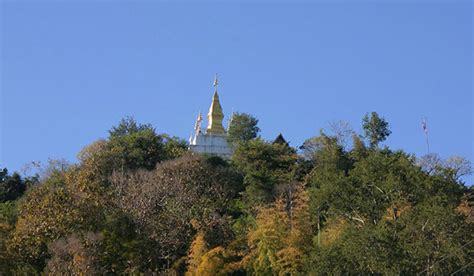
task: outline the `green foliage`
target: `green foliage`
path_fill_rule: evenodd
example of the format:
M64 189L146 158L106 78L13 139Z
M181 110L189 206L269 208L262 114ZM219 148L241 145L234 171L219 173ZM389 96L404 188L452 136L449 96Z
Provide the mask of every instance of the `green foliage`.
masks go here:
M74 167L69 177L73 178L70 182L79 190L91 196L96 196L100 195L99 201L106 201L110 198L109 194L110 178L114 172L119 172L123 174L142 169L151 170L155 168L157 164L163 161L177 158L186 154L187 150L187 144L181 139L164 134L159 136L150 125L139 124L132 118L127 118L122 120L120 124L109 131L110 135L108 140L99 140L86 147L78 154L78 158L81 162L80 166Z
M100 264L104 271L132 273L146 270L154 267L155 264L151 263L148 256L152 251L148 245L148 241L147 237L138 235L137 227L127 215L117 210L112 213L107 214L99 232L101 239L101 243L97 250L100 257Z
M0 203L0 222L3 223L7 224L12 225L16 222L17 214L17 202L13 201L8 201L10 202Z
M11 273L14 267L14 265L12 261L12 257L9 253L7 249L7 242L9 241L10 235L13 230L17 215L17 210L15 202L9 201L4 203L0 203L0 274L4 274Z
M296 165L297 157L296 152L293 148L280 144L270 144L260 139L252 140L247 143L243 143L237 147L232 158L232 163L244 176L244 185L246 186L245 197L247 203L255 206L259 204L270 202L273 198L273 190L278 184L290 182L293 176L293 171Z
M107 215L98 232L78 232L59 239L49 244L49 252L51 257L48 261L46 269L51 274L72 274L76 275L93 274L118 273L134 273L145 270L154 264L149 263L147 241L142 239L137 233L134 224L122 213L115 212Z
M313 160L313 168L308 175L308 180L312 186L318 187L323 182L332 181L333 177L341 174L345 176L353 164L345 151L344 151L343 146L338 143L338 139L333 136L328 136L321 131L320 136L314 137L305 141L301 148L307 157Z
M176 158L184 155L187 150L187 143L178 138L169 136L165 134L161 135L157 134L154 128L148 124L138 124L133 118L127 117L121 121L119 125L109 130L110 136L101 155L107 159L108 165L114 170L127 171L129 170L144 169L150 170L155 168L156 164L162 161Z
M350 153L352 159L356 161L364 158L367 156L367 152L368 152L365 144L361 137L357 135L353 135L352 140L353 138L353 148L351 152Z
M412 271L431 273L441 275L455 271L472 261L472 251L474 247L472 243L474 236L473 226L466 223L465 217L458 212L455 205L441 196L432 196L421 203L413 207L412 212L407 212L406 216L401 216L398 222L400 242L409 257L406 261ZM474 272L474 266L464 272L469 275L468 271Z
M370 274L401 275L428 274L445 275L457 270L469 264L471 258L468 252L474 248L471 244L473 236L472 227L465 223L464 218L451 207L446 206L444 202L435 197L423 203L408 209L401 213L398 219L387 218L380 221L377 225L371 224L360 226L350 225L344 229L334 243L318 245L314 250L307 267L308 273L321 274ZM467 268L464 273L468 274L471 269Z
M245 113L239 113L237 112L232 115L231 121L228 130L228 140L232 143L236 144L240 142L246 142L251 140L257 137L258 133L260 132L260 128L257 125L259 120L249 114Z
M388 122L386 122L384 118L379 116L377 112L372 112L369 118L369 114L366 114L363 119L363 128L365 136L368 140L371 147L372 148L376 147L381 142L385 141L386 139L391 133Z
M86 181L94 180L100 186L107 186L107 179L115 171L119 171L123 173L140 169L152 170L159 162L181 156L185 153L187 146L183 141L176 138L172 138L167 135L160 135L156 133L154 128L149 125L138 124L133 118L127 117L121 121L119 125L112 128L109 132L109 140L99 140L83 149L78 156L82 166L79 170L84 172Z
M154 128L149 124L141 124L136 121L133 117L127 117L122 119L118 125L113 127L109 130L109 139L113 139L114 138L127 136L142 132L143 131L150 131L155 132Z
M109 163L112 167L121 171L132 170L140 168L144 168L149 170L154 168L158 162L163 161L166 156L163 146L163 138L155 133L154 129L146 127L142 127L137 131L130 131L126 132L126 135L111 135L107 145L107 151L106 153L109 160Z
M218 157L187 154L187 143L177 138L158 133L149 125L140 124L128 117L110 130L108 139L97 141L83 149L78 156L79 164L69 166L61 160L52 162L40 177L22 178L17 174L9 175L5 169L0 171L0 274L12 275L49 274L82 275L125 274L218 275L417 275L448 275L456 271L464 275L474 274L472 263L474 245L472 189L465 187L461 177L472 172L471 162L461 157L452 157L445 160L433 154L419 159L408 153L377 147L390 134L387 121L373 113L364 117L364 130L369 146L345 124L334 124L332 136L323 132L305 141L298 157L296 150L283 143L268 143L256 137L258 133L257 120L247 114L237 114L231 127L235 151L230 163ZM354 140L351 149L345 144L350 134Z
M164 146L164 150L165 154L164 160L170 160L178 158L183 156L187 153L188 149L188 144L183 140L179 138L175 137L171 137L165 134L162 134Z
M25 192L26 188L26 183L22 179L19 174L15 173L9 177L6 167L5 169L0 170L0 203L17 199Z

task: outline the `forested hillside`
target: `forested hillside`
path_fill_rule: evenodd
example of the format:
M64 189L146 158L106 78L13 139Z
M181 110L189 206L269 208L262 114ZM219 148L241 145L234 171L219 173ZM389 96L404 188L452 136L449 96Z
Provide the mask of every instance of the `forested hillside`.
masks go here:
M0 173L0 274L47 274L80 275L141 273L179 275L416 275L474 275L474 228L472 183L463 183L462 177L472 172L471 163L462 157L440 158L434 153L418 157L400 150L393 150L382 144L391 133L388 122L376 113L367 114L362 120L363 133L355 133L342 122L308 139L298 148L290 147L282 137L274 141L265 141L259 136L258 119L242 112L235 117L229 129L229 141L234 147L234 156L228 161L215 157L188 153L186 142L171 136L157 133L152 126L127 118L110 129L108 138L96 141L79 152L77 165L54 161L35 176L25 176L3 169Z

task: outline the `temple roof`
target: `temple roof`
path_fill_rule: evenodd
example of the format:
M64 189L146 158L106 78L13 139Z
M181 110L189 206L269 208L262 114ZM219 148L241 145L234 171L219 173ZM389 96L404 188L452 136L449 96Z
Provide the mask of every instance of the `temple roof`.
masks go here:
M288 146L290 145L288 143L281 133L275 138L275 141L274 139L273 144L280 144Z

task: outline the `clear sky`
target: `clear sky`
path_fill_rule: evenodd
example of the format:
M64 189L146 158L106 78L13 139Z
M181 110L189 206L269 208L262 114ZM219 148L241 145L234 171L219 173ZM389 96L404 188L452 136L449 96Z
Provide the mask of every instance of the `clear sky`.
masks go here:
M84 146L107 135L107 130L124 116L132 115L140 122L153 124L158 130L187 139L192 131L198 110L207 113L211 101L213 76L217 72L220 76L220 99L228 120L231 110L251 113L259 119L263 138L272 139L280 132L296 147L335 120L344 120L360 131L361 119L366 112L376 111L389 121L393 133L386 142L391 147L420 155L428 152L420 122L423 116L427 116L431 150L443 156L462 155L473 161L473 7L471 1L384 1L244 2L225 3L218 1L200 3L137 1L0 1L1 64L0 165L16 171L29 161L44 161L48 158L65 158L73 162L78 151Z

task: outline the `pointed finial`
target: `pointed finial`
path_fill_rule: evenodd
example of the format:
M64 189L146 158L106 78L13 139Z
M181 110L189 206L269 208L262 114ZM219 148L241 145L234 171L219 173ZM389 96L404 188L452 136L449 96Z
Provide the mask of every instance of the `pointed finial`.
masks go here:
M219 98L217 90L218 82L217 73L213 84L215 88L214 94L212 98L212 102L209 110L208 117L208 125L206 133L209 134L225 134L225 130L222 124L222 123L224 116L221 105L220 104Z
M234 118L235 113L234 112L234 108L232 108L231 116L230 117L228 121L227 131L228 130L229 130L230 127Z
M218 82L218 78L217 73L215 74L215 78L213 84L213 85L217 91Z
M200 110L196 120L195 129L196 135L197 135L201 132L202 118L202 114Z

